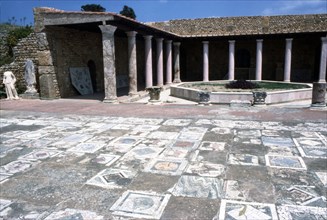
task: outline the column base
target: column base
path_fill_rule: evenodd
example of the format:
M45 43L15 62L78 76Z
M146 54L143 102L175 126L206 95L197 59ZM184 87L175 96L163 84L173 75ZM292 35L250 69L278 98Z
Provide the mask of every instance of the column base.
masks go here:
M114 104L119 104L119 100L118 102L117 98L113 99L106 99L106 97L103 101L103 103Z
M176 79L172 82L175 83L180 83L183 82L179 79Z

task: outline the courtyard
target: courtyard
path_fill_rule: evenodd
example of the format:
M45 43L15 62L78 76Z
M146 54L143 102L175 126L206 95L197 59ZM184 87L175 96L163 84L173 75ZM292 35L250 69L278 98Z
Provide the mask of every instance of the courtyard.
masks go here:
M35 100L1 101L0 186L0 219L179 219L278 219L282 220L319 219L327 219L327 138L326 111L296 106L279 106L240 108L233 108L226 106L208 106L202 107L191 104L178 104L145 105L141 103L110 105L94 100L69 100L62 99L53 101Z

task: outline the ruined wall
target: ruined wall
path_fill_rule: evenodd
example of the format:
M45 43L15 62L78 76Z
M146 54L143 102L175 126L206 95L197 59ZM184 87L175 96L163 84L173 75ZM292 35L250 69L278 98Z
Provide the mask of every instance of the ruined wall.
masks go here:
M16 85L16 87L19 93L21 93L25 92L26 88L26 86L24 78L24 67L26 60L27 59L31 59L33 62L35 66L36 76L37 79L38 77L38 65L37 50L38 52L40 46L38 45L37 41L37 37L35 33L31 33L29 36L20 40L17 45L17 46L13 49L15 61L9 64L6 64L0 67L0 79L1 87L3 87L2 81L3 73L3 72L8 71L12 71L14 74L17 80Z

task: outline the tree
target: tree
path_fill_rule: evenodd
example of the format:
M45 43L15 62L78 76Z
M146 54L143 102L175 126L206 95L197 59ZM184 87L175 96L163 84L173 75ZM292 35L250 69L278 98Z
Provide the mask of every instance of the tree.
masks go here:
M106 10L105 8L98 4L87 4L82 6L81 7L81 11L85 11L98 12L105 12Z
M120 10L120 14L125 16L128 17L129 17L135 20L136 18L136 17L135 13L133 9L125 5L124 6L122 10L121 12Z

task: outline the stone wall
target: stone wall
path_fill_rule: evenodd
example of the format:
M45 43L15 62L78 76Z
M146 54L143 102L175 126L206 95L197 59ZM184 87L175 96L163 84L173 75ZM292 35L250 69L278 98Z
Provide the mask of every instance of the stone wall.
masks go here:
M33 62L35 66L36 74L36 78L38 78L38 63L37 52L39 48L39 46L37 42L37 38L35 33L31 33L29 36L20 40L17 45L13 50L15 61L9 64L6 64L0 67L0 78L1 86L3 86L2 83L3 72L8 71L12 71L14 74L17 80L16 84L16 88L17 88L19 93L21 93L25 91L26 87L24 77L24 67L26 60L27 59L31 59Z

